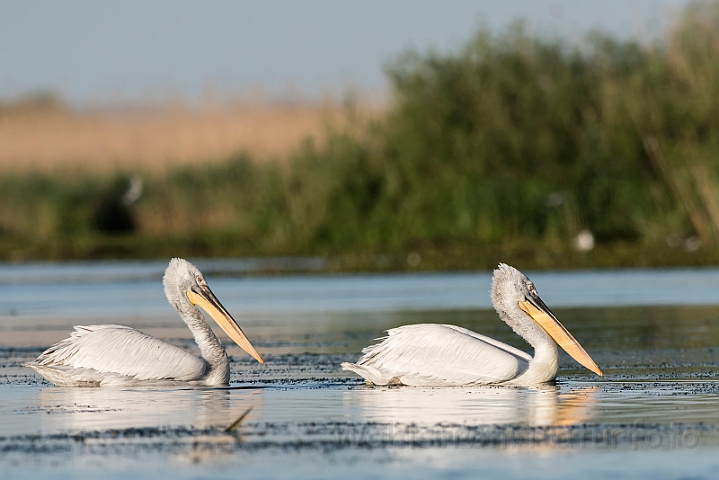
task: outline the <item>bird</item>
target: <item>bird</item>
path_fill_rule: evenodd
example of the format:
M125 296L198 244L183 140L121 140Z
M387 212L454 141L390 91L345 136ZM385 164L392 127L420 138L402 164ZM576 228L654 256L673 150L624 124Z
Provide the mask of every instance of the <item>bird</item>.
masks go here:
M494 307L500 317L520 336L534 348L534 356L501 342L458 326L443 324L424 324L406 325L387 330L387 336L362 350L363 356L355 363L341 363L342 369L354 372L364 378L368 384L381 385L434 386L456 386L493 384L531 386L553 381L557 375L559 354L557 343L579 363L601 377L603 373L589 355L543 302L529 278L514 267L501 263L493 273L490 295Z
M180 348L130 327L119 325L101 325L75 326L69 337L51 346L40 355L35 362L24 364L38 372L49 381L58 386L95 386L141 384L152 382L180 382L204 386L220 386L229 384L229 361L225 349L206 321L199 309L203 309L240 347L263 365L264 361L251 344L237 323L212 292L199 269L187 260L173 257L166 269L163 279L164 292L169 302L177 311L192 333L201 353L201 359Z

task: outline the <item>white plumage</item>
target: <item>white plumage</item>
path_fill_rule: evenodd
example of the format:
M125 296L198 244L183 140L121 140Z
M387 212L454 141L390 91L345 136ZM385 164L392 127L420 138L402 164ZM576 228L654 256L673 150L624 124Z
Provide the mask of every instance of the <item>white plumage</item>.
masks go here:
M381 342L363 349L363 356L355 363L343 363L341 368L357 373L373 385L445 386L496 384L534 385L554 380L558 367L558 352L555 339L574 359L601 376L601 371L580 345L558 321L538 295L532 282L519 271L505 264L500 264L493 277L491 292L493 304L499 315L518 334L534 347L534 357L511 346L461 327L450 325L426 324L408 325L388 330Z
M516 377L527 369L531 356L510 346L463 328L451 325L429 324L416 324L389 329L382 342L363 349L364 356L355 364L342 364L344 369L354 371L372 383L379 385L400 384L413 386L483 384L499 383Z
M240 328L212 293L198 269L184 259L173 259L168 266L163 281L167 298L190 328L202 354L201 359L182 349L127 326L109 325L76 326L70 336L47 349L38 357L37 361L26 365L34 369L54 384L62 386L88 386L111 385L153 381L190 382L207 385L218 385L227 384L229 380L229 363L225 350L196 306L201 306L239 346L262 363L262 359L249 342Z

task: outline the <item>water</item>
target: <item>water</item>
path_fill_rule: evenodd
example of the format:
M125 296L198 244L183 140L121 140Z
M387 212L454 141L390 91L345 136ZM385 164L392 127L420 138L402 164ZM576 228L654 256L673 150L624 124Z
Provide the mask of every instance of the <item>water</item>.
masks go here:
M654 270L528 273L545 301L603 369L605 378L598 378L563 354L557 384L534 388L483 387L432 389L369 387L337 365L358 358L360 350L386 329L408 323L435 322L461 325L526 350L526 346L493 313L488 299L490 273L359 275L304 275L247 276L258 270L322 270L322 260L309 258L289 260L197 262L217 296L233 314L267 362L261 366L235 346L227 347L232 359L231 387L220 389L182 388L58 388L45 383L20 364L36 357L46 346L65 337L74 324L122 323L191 349L191 335L165 300L160 282L165 262L119 262L17 265L0 265L0 478L35 478L40 475L68 478L172 475L177 478L295 478L374 477L427 478L448 477L525 478L614 477L621 478L713 478L719 461L714 460L719 444L719 269ZM250 412L236 432L227 434L224 429L249 408Z

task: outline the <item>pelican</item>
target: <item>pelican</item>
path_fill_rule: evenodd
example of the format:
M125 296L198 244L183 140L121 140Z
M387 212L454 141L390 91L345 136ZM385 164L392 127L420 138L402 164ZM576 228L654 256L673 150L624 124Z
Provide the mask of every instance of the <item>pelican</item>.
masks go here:
M505 264L499 264L493 275L491 290L492 303L499 316L520 336L534 348L534 357L511 346L461 327L451 325L429 324L406 325L388 330L381 342L362 349L363 356L355 363L342 363L341 368L360 374L369 384L382 385L435 386L451 386L493 384L504 384L526 386L536 385L554 380L558 369L558 355L557 343L580 364L600 376L602 372L588 354L559 321L540 298L533 283L518 270Z
M197 385L216 386L229 384L229 363L226 351L200 312L199 306L244 350L258 361L264 363L239 326L211 291L199 269L186 260L175 258L170 261L163 278L164 289L167 299L190 329L201 352L201 359L177 347L127 326L107 325L76 326L70 336L45 350L36 361L25 365L35 370L49 381L59 386L92 386L119 385L152 382L187 382Z

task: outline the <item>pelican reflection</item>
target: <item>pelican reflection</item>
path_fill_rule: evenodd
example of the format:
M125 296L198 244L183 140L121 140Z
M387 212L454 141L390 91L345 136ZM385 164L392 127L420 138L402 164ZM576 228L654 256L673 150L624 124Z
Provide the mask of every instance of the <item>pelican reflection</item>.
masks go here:
M144 388L130 389L108 388L99 389L52 387L39 390L37 402L39 410L45 413L42 419L42 431L47 432L74 430L95 430L137 428L150 428L162 426L185 425L201 428L226 425L247 407L261 405L262 397L257 390L233 391L222 389L156 389Z
M382 423L400 423L424 425L446 424L495 425L517 424L531 426L564 426L582 423L594 417L598 386L575 389L551 385L543 385L532 388L484 386L457 389L437 388L420 389L394 388L370 388L345 392L343 400L344 407L359 410L364 421Z

